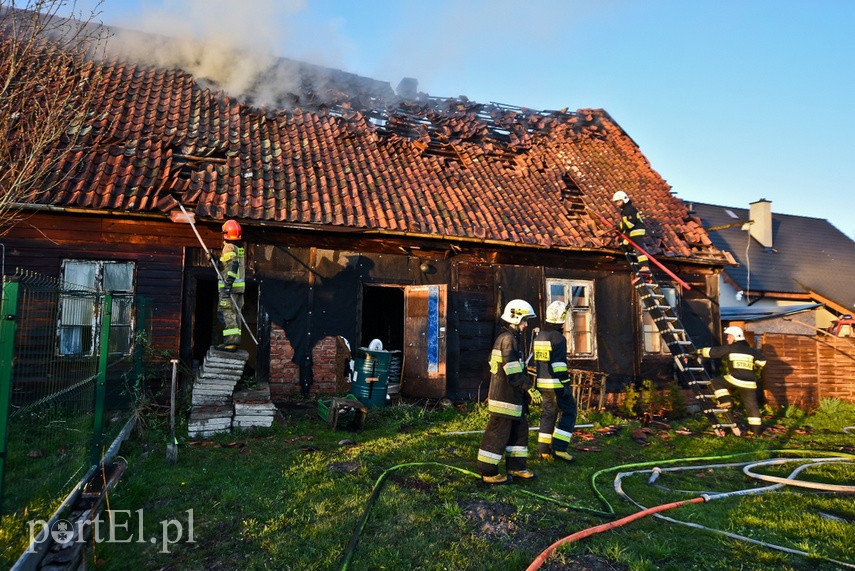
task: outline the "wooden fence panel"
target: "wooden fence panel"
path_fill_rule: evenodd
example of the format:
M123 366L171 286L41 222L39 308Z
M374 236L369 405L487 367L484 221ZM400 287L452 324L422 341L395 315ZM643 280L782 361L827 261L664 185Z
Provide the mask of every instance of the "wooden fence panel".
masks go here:
M764 382L765 394L768 402L776 406L795 405L805 408L815 407L822 398L834 397L850 402L855 402L855 340L847 338L817 337L808 335L765 333L760 336L760 347L768 359Z

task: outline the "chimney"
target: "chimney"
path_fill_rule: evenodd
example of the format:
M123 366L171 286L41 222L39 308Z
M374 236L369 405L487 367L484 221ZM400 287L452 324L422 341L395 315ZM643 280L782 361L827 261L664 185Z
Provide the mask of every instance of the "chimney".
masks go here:
M771 201L768 201L764 198L750 204L749 218L754 222L750 226L750 236L756 240L765 248L773 248L773 242Z
M397 96L407 100L416 100L418 93L418 83L417 79L409 77L404 77L399 83L396 89Z

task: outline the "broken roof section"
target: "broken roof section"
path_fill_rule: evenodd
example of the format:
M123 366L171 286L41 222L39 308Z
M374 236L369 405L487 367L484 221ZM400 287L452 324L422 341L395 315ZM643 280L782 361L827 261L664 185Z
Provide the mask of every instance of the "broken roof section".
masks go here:
M611 194L618 189L627 191L645 215L653 235L661 238L665 256L716 265L727 261L635 144L603 109L542 111L425 96L403 99L382 83L345 73L347 81L313 82L316 96L292 97L293 108L259 109L203 86L184 70L158 68L116 59L99 65L103 78L88 130L109 142L95 150L80 150L69 155L46 186L53 189L42 201L54 205L113 211L169 213L181 203L194 209L197 217L215 219L236 218L245 223L308 225L330 231L362 230L575 250L614 249L614 238L585 211L589 208L616 220Z

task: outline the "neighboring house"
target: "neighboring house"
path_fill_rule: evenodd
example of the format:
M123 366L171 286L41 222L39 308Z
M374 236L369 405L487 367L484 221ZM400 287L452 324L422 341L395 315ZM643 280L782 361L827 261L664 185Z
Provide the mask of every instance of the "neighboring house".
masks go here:
M801 216L773 213L771 201L761 199L744 208L688 202L689 209L702 223L716 247L731 254L737 265L727 266L721 276L720 299L722 321L751 323L749 327L755 333L770 332L814 335L817 329L827 329L835 319L855 311L855 242L826 220Z
M700 345L719 337L718 274L728 261L620 126L604 110L538 111L420 95L409 80L404 98L384 83L328 70L335 81L299 94L282 94L282 109L260 109L202 87L186 72L115 60L101 65L104 78L88 133L104 137L100 147L72 151L45 187L52 190L21 209L3 237L6 273L18 267L108 290L111 282L149 301L153 316L150 338L156 347L177 352L186 363L199 360L217 337L215 276L187 223L181 223L179 202L193 214L208 247L219 249L221 222L233 217L243 225L249 260L246 315L260 342L256 349L244 338L257 379L269 381L274 394L334 392L341 337L355 349L379 337L387 349L403 351L404 394L415 397L472 396L485 390L489 379L487 362L504 303L519 296L531 302L541 317L548 303L561 298L572 305L568 318L568 361L573 367L608 372L615 390L629 378L670 376L672 360L641 309L616 239L586 208L617 221L611 197L615 190L626 190L641 209L670 269L691 285L691 290L665 288ZM66 359L82 348L69 336Z

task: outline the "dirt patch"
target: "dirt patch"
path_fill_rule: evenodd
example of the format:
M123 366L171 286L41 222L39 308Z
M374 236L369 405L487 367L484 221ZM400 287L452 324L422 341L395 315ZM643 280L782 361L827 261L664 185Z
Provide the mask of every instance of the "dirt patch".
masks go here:
M463 501L459 503L464 517L472 526L476 535L497 546L532 553L532 560L541 552L563 536L554 528L543 529L537 525L537 521L542 521L544 513L536 512L526 516L519 514L514 506L500 502L491 502L481 499ZM628 571L628 566L591 554L572 557L554 554L541 569L547 571Z
M546 532L530 524L527 518L519 517L514 506L500 502L492 503L482 499L462 501L460 505L464 516L472 525L475 529L475 533L482 536L488 541L511 549L537 553L550 544L549 538L554 532Z
M344 462L334 462L327 465L327 469L332 472L343 473L355 473L360 471L362 467L360 463L355 461L346 461Z

